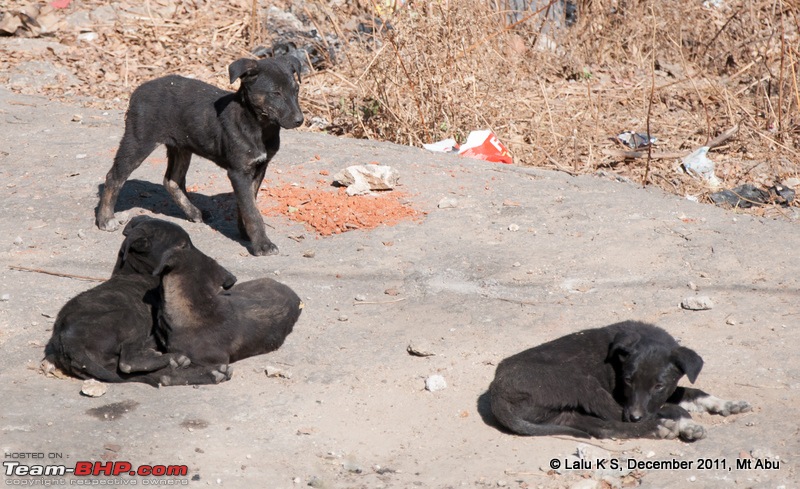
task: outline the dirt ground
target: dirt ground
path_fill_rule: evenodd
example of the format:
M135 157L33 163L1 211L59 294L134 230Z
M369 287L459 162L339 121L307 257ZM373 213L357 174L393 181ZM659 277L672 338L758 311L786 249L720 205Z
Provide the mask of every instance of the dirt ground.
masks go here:
M740 214L599 175L573 176L428 153L416 148L285 130L282 148L268 171L267 185L314 182L349 165L376 162L396 168L409 203L427 215L389 227L353 231L322 238L282 216L265 216L268 234L281 250L278 256L252 257L237 239L230 186L222 171L207 161L194 161L188 183L199 189L192 199L213 216L207 224L186 222L161 185L165 154L158 150L126 183L117 210L128 215L148 214L174 221L188 230L197 246L244 280L271 275L293 287L306 302L302 317L280 351L235 363L233 380L216 386L154 388L138 384L110 385L104 397L80 396L81 380L44 377L37 368L60 306L95 282L11 269L16 266L101 278L109 275L122 235L98 230L93 223L97 194L121 136L124 114L70 106L0 89L0 343L1 441L6 485L90 482L121 486L158 481L194 486L367 488L538 487L798 488L800 360L796 354L800 236L795 208L778 221ZM566 333L627 319L658 323L705 359L697 386L724 398L749 400L755 411L727 418L694 415L708 428L708 438L697 442L641 440L623 441L516 437L496 428L486 410L486 391L500 359ZM188 475L176 478L116 477L19 477L6 475L10 463L74 465L80 461L125 461L134 465L187 465ZM628 461L692 461L690 470L626 470ZM710 297L715 307L705 311L682 310L679 302L696 294ZM424 390L426 377L442 374L448 387L435 393ZM424 358L408 355L409 342L436 353ZM592 465L590 469L564 469L579 454ZM267 377L265 366L281 367L291 378ZM603 460L622 459L624 470L596 467ZM438 208L442 198L455 199L455 207ZM557 472L549 468L553 458L563 464ZM754 467L765 460L772 469Z

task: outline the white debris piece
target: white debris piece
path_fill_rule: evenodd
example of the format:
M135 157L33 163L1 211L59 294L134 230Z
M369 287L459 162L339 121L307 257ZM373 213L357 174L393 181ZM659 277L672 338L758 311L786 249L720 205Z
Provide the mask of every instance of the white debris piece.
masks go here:
M399 172L392 167L380 165L353 165L341 171L334 176L334 181L339 184L347 187L347 194L351 196L366 194L373 190L391 190L396 186L399 176Z

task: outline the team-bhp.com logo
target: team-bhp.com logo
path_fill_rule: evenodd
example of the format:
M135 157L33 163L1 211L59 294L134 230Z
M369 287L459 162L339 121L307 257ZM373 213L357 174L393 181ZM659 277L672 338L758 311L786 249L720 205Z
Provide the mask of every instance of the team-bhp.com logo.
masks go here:
M83 477L96 476L104 476L117 477L125 475L147 477L185 477L188 473L188 465L142 465L134 466L129 462L124 461L104 462L78 461L73 468L65 465L26 465L16 461L3 461L5 477L62 477L69 475Z

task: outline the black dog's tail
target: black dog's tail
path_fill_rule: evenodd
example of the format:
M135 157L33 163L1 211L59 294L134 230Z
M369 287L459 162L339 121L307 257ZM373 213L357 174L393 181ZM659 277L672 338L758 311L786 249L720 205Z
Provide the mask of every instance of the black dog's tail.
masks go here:
M44 360L48 361L67 374L82 379L88 379L93 378L106 383L139 382L145 383L155 387L159 387L159 381L146 374L135 374L122 376L98 363L81 348L66 349L59 335L54 335L46 347Z
M502 398L496 399L494 396L491 400L491 406L492 412L499 423L512 432L519 435L532 436L554 436L556 435L569 436L580 438L591 438L590 434L581 430L572 427L554 424L539 424L528 421L518 416L514 411L509 402Z

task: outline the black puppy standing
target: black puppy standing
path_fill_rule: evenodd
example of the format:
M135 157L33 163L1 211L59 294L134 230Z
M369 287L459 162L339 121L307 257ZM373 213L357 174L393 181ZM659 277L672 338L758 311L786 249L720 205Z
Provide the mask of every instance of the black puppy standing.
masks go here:
M664 329L632 320L601 328L585 330L562 337L507 358L499 364L490 391L492 412L501 424L517 434L535 436L561 435L602 438L679 438L693 440L705 437L705 428L693 422L688 411L704 411L725 416L751 410L750 404L744 401L725 401L697 389L678 387L678 381L685 374L693 384L703 365L702 358L693 350L680 346Z
M123 184L159 144L166 144L168 164L164 179L166 189L191 221L202 222L202 212L191 203L185 189L186 177L192 153L209 159L227 171L237 201L239 230L243 238L251 241L253 255L275 254L279 250L267 237L262 219L256 205L256 197L269 162L280 148L280 128L291 129L300 126L304 119L298 100L301 65L298 59L289 55L264 60L240 59L229 65L230 82L241 79L240 88L235 92L229 92L200 81L172 75L144 83L133 92L126 117L125 131L111 169L108 173L96 216L98 228L114 231L118 225L114 218L114 208Z

